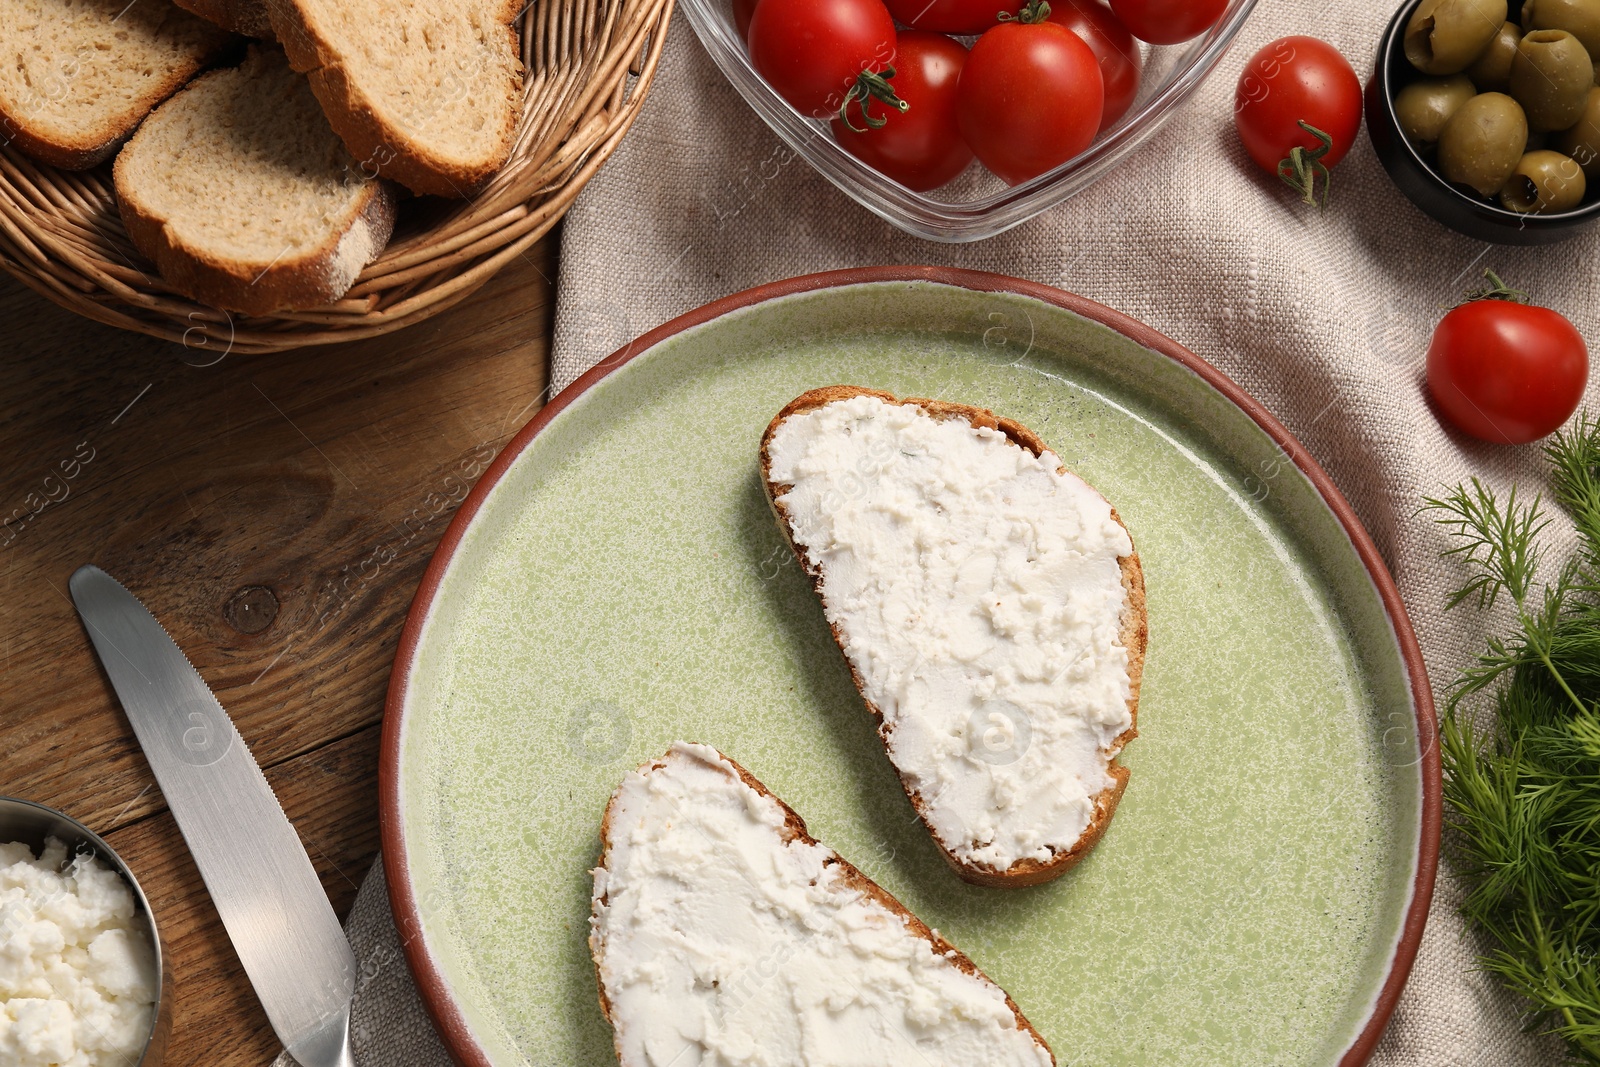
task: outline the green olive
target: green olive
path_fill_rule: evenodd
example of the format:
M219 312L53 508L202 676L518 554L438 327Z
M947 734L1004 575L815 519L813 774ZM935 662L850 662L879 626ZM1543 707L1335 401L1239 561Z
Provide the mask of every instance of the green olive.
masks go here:
M1506 208L1515 212L1544 214L1565 212L1579 205L1586 191L1586 179L1583 171L1573 159L1558 152L1543 150L1525 154L1516 166L1500 192L1500 202Z
M1554 29L1567 31L1576 37L1592 57L1600 56L1600 0L1525 0L1520 21L1529 30Z
M1554 148L1576 160L1589 181L1600 181L1600 86L1591 90L1587 96L1582 115L1575 125L1554 137Z
M1579 120L1588 91L1595 85L1592 61L1580 42L1570 32L1558 30L1534 30L1522 37L1511 71L1510 93L1525 109L1530 128L1549 131L1567 129Z
M1523 156L1528 134L1526 119L1522 107L1509 96L1497 93L1486 93L1475 96L1459 107L1443 127L1438 144L1438 169L1448 181L1469 186L1487 198L1497 195Z
M1404 36L1404 51L1413 66L1427 74L1440 75L1459 73L1476 60L1495 37L1507 18L1507 0L1422 0L1409 21Z
M1395 98L1395 111L1404 135L1417 147L1427 147L1436 143L1446 122L1454 112L1476 94L1473 82L1464 75L1456 75L1445 78L1424 79L1406 86Z
M1511 68L1522 34L1521 29L1515 22L1504 23L1485 49L1466 70L1466 74L1479 91L1505 92L1508 88Z

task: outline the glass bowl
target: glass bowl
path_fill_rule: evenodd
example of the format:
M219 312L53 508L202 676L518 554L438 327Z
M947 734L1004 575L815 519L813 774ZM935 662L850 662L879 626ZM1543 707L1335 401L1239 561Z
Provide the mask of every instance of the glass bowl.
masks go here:
M1239 32L1258 0L1232 0L1220 19L1208 32L1184 44L1165 46L1140 45L1144 55L1144 72L1138 96L1126 115L1079 156L1023 184L1009 187L975 163L948 185L927 193L915 192L876 171L848 153L832 138L826 120L806 118L778 96L752 68L745 45L734 27L731 0L679 0L699 38L714 61L750 105L794 152L856 201L899 228L926 239L948 242L968 242L988 238L1015 226L1086 189L1153 136L1211 74Z

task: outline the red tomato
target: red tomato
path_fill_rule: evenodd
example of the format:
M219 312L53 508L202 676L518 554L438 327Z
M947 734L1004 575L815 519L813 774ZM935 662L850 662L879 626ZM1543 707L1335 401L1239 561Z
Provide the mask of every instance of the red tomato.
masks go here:
M1219 20L1227 6L1228 0L1110 0L1111 9L1135 37L1153 44L1175 44L1197 37Z
M996 25L1001 11L1015 16L1021 0L886 0L892 15L901 23L910 27L956 35L977 35Z
M741 40L748 42L750 26L758 0L732 0L732 11L736 29Z
M883 127L851 129L837 117L831 126L842 147L880 172L911 189L924 192L947 183L963 171L974 155L962 138L956 122L957 85L968 52L959 42L941 34L908 29L899 33L893 89L910 108L903 114L890 111Z
M803 114L821 118L838 113L862 72L876 72L894 64L896 36L893 20L881 0L761 0L752 18L748 39L751 64L778 94Z
M1342 159L1352 146L1362 123L1362 86L1348 61L1328 44L1312 37L1292 36L1267 45L1244 66L1235 95L1235 123L1246 150L1262 169L1282 176L1310 202L1315 202L1315 180ZM1296 174L1293 149L1299 147L1312 174ZM1328 135L1328 147L1320 154L1322 140L1299 125L1302 121Z
M1583 394L1590 366L1584 340L1569 320L1553 310L1500 299L1478 299L1454 308L1437 326L1427 354L1427 379L1430 391L1449 422L1470 435L1499 444L1523 444L1545 436L1559 428L1575 411Z
M1048 20L1070 29L1087 43L1097 56L1104 84L1105 99L1100 131L1108 128L1125 114L1137 95L1142 69L1142 56L1132 35L1109 8L1095 0L1056 0L1052 5Z
M959 79L957 119L963 137L986 167L1009 184L1016 185L1045 172L1077 155L1092 142L1104 111L1104 85L1094 51L1072 31L1051 22L1005 21L984 33L974 45Z

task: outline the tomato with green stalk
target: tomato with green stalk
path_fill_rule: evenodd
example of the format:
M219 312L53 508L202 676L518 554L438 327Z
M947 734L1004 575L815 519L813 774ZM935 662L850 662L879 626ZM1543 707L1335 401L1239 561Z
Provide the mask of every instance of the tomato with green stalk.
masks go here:
M752 66L778 94L802 114L811 117L845 117L857 109L868 115L875 100L899 112L907 109L892 89L897 41L895 23L881 0L761 0L751 18L747 43Z
M1305 203L1326 207L1331 179L1330 172L1354 144L1362 119L1362 88L1352 66L1337 50L1319 39L1294 35L1267 45L1246 63L1236 88L1235 124L1247 152L1257 165L1280 178L1299 193Z
M959 79L968 51L960 42L942 34L906 29L899 34L893 89L909 109L902 113L863 114L859 123L849 114L834 119L831 126L840 145L878 171L914 191L926 191L944 185L965 170L974 156L957 127L957 99Z
M1527 294L1509 287L1492 271L1484 272L1491 288L1474 294L1444 317L1437 327L1427 353L1426 374L1429 390L1445 418L1464 433L1498 444L1524 444L1549 435L1567 421L1581 401L1588 377L1589 359L1584 339L1571 322L1555 310L1529 304Z
M980 161L991 171L1012 186L1047 172L1077 155L1090 145L1102 123L1106 91L1096 53L1072 30L1048 20L1051 6L1042 0L1030 0L1017 15L986 31L974 44L960 78L956 113L961 133Z

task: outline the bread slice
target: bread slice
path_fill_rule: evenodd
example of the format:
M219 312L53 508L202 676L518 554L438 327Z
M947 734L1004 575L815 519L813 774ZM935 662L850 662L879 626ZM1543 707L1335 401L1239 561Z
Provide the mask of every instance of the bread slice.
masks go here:
M119 210L133 243L155 262L164 279L199 302L251 315L322 306L341 298L363 268L383 250L393 229L395 196L383 182L363 176L328 125L304 78L290 68L280 49L253 45L242 66L205 74L154 112L119 156L113 169Z
M519 45L511 24L521 9L520 0L403 0L390 4L340 0L267 0L272 23L296 70L306 73L333 127L366 170L398 181L420 194L467 197L483 186L508 158L520 108L521 70Z
M590 947L597 971L601 1009L612 1026L620 1067L737 1062L782 1067L845 1063L905 1067L1050 1067L1055 1058L1014 1002L967 958L869 878L809 835L802 819L739 765L709 746L677 742L661 757L630 773L611 797L601 824L601 863L594 871Z
M264 0L174 0L179 6L213 23L239 34L269 41L275 39Z
M93 167L111 156L147 113L220 55L231 40L224 31L173 6L168 0L0 0L0 144L12 143L31 156L50 165L75 170Z
M1136 731L1137 704L1147 639L1143 575L1137 554L1117 512L1091 486L1066 471L1033 431L981 408L836 385L802 394L774 417L761 442L762 481L779 524L812 585L909 798L952 868L966 881L993 887L1034 885L1057 877L1083 857L1103 835L1129 779L1116 757Z

